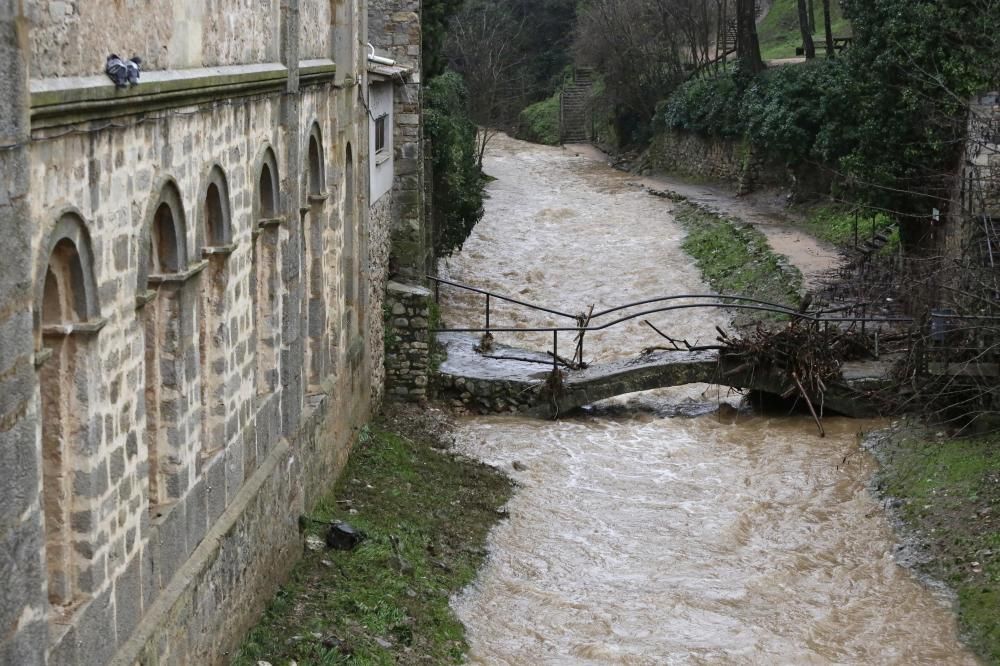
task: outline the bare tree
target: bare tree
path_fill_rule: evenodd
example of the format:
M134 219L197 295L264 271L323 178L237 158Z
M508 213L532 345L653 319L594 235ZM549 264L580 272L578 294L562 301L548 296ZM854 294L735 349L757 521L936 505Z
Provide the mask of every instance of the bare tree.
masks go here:
M656 102L664 97L687 77L688 71L707 61L711 47L710 19L701 0L591 0L581 6L578 16L578 29L575 47L577 62L594 68L602 73L611 114L616 119L619 140L625 143L644 140L642 135L655 112Z
M481 169L486 150L492 138L506 127L510 126L526 95L525 58L521 43L524 24L516 20L506 5L486 0L470 0L452 20L446 46L451 67L463 75L469 94L471 116L479 127L477 142L477 161Z

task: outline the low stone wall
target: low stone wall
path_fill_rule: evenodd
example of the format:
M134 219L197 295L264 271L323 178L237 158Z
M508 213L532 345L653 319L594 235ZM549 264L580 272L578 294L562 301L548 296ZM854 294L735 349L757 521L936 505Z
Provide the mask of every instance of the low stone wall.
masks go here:
M794 184L794 177L781 165L769 163L755 154L749 143L743 140L730 140L705 137L689 132L668 131L657 134L645 156L645 165L654 169L678 174L686 177L725 181L737 184L739 193L746 193L758 186L786 186Z
M539 394L543 389L543 382L534 387L527 387L521 382L507 381L482 380L447 374L441 374L435 377L435 389L439 398L456 407L480 414L497 414L527 412L538 408Z
M386 395L391 400L410 402L420 402L428 398L431 341L429 331L430 306L431 292L424 287L390 281L387 287L386 298L387 331L385 364L386 372Z

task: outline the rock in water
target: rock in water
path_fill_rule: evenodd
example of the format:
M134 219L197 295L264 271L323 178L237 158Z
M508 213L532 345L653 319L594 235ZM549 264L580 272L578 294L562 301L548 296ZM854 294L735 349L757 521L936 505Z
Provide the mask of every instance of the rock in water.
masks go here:
M364 540L364 534L349 524L339 521L332 523L326 537L326 543L329 548L340 550L352 550Z

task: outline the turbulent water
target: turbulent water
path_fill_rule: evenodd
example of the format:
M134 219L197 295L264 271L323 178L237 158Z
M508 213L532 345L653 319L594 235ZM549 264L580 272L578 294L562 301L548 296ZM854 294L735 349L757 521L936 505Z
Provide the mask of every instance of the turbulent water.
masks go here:
M520 485L506 519L490 536L488 561L476 582L453 602L467 629L474 664L975 664L957 641L955 623L946 601L929 592L893 561L894 542L884 514L865 490L873 465L857 448L858 432L877 424L838 419L827 420L827 439L819 439L811 421L800 418L763 418L732 411L703 416L729 395L716 387L696 386L631 396L558 423L501 417L468 419L461 427L458 444L468 454L511 471ZM696 269L679 247L682 232L671 219L669 202L651 197L629 184L627 177L572 151L534 146L501 137L493 147L485 170L493 176L486 216L460 253L442 264L442 272L453 279L571 312L669 294L706 292ZM638 322L587 340L587 361L629 356L662 340ZM676 338L707 342L726 317L717 311L683 310L650 321ZM482 326L482 298L446 288L442 293L444 318L449 325ZM551 324L552 319L507 306L493 313L493 325ZM546 337L521 334L498 337L502 342L545 349Z

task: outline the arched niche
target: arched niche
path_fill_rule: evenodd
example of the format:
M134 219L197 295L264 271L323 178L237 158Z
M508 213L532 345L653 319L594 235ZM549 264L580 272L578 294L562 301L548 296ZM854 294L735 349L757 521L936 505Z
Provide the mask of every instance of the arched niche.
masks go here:
M256 188L253 209L254 220L259 223L261 220L277 218L280 207L280 174L276 158L273 149L269 146L265 146L258 160L256 171Z
M90 407L88 403L94 379L90 371L91 339L101 328L90 237L82 217L73 210L60 215L42 250L34 315L37 335L41 422L41 446L42 480L40 498L45 528L45 552L48 598L53 610L60 614L63 607L70 607L81 599L80 573L87 565L87 557L78 546L91 544L94 536L87 528L74 524L71 518L83 502L78 493L88 493L90 489L80 487L73 472L85 463L86 451L96 443L89 441Z
M149 276L154 275L166 275L182 273L187 269L189 262L187 248L187 225L181 195L178 187L173 179L168 178L163 183L155 197L151 201L147 215L147 221L140 235L139 258L137 273L137 297L142 303L149 288Z
M33 316L37 342L41 342L41 333L44 326L66 326L97 321L101 317L93 268L94 260L89 232L82 218L77 212L70 210L61 214L42 249L42 253L38 263L40 274L36 282L35 310Z
M255 375L256 395L263 396L271 394L278 386L278 325L280 281L280 273L276 268L280 260L280 246L278 229L282 220L281 212L280 172L275 154L271 146L264 146L256 160L255 179L256 186L253 202L254 231L252 235L251 276L250 292L253 302L254 323L253 327L255 358Z
M222 248L230 245L233 240L230 195L226 176L222 168L218 165L214 165L210 170L205 180L205 185L202 190L202 198L200 210L198 235L202 248Z
M308 195L319 196L324 194L326 185L325 178L325 164L324 149L321 130L318 124L314 122L309 135L307 155L307 173L308 177L307 188Z

